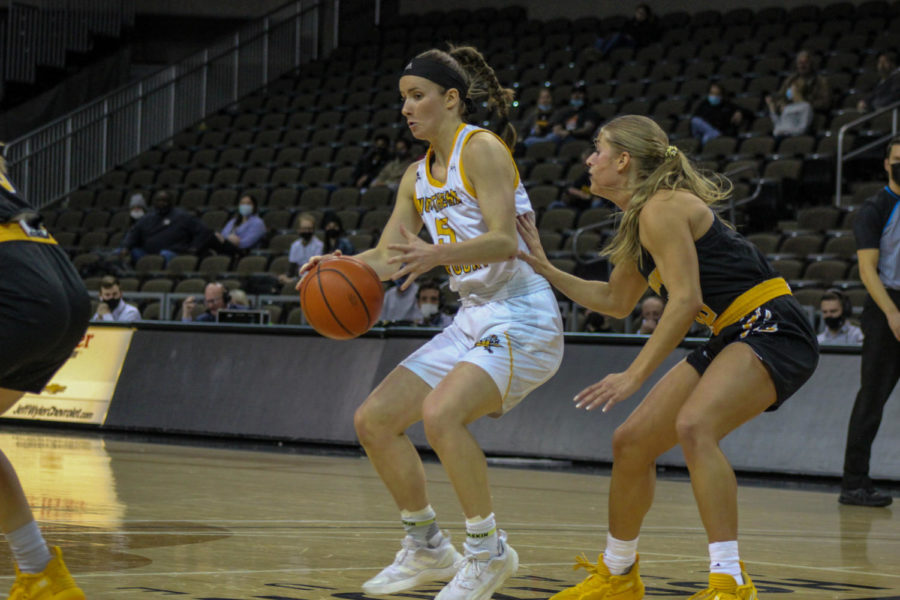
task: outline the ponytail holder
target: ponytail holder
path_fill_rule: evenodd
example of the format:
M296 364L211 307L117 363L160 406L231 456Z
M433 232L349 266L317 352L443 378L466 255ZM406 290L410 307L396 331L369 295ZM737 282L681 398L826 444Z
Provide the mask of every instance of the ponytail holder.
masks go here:
M668 159L674 158L678 153L678 149L676 146L668 145L665 151L665 158Z

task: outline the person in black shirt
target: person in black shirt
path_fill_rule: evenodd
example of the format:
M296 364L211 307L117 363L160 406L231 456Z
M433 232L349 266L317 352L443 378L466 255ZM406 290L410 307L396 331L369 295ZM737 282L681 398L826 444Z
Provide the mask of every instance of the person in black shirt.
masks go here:
M691 119L691 130L692 136L700 140L702 144L722 135L733 136L737 134L741 126L746 122L747 118L745 111L726 98L721 87L713 82L709 87L708 95L695 105Z
M677 444L683 449L700 515L709 539L710 565L709 588L692 598L725 597L747 600L758 595L740 560L737 541L737 485L733 471L718 442L737 427L766 410L775 410L812 375L818 360L818 347L813 329L784 279L778 276L758 249L722 222L710 207L731 193L726 179L701 175L652 119L631 114L613 120L602 127L588 161L594 193L614 202L624 212L616 235L606 252L614 266L608 282L584 280L555 268L544 253L532 218L518 217L519 230L531 252L518 255L565 295L586 308L618 318L626 317L649 285L666 301L666 308L642 350L624 372L611 374L575 395L576 408L608 410L635 393L685 337L695 319L711 328L714 336L666 373L614 434L607 547L587 580L559 594L558 599L591 596L604 597L612 590L635 589L628 598L643 597L636 552L640 528L653 499L656 458Z
M174 207L172 195L166 191L160 191L155 194L152 203L154 210L139 220L124 237L121 250L123 254L130 253L133 263L146 254L158 254L163 256L167 262L179 254L195 254L205 249L210 242L213 232L196 217L183 210Z
M0 413L7 412L26 392L40 393L55 373L68 359L82 338L91 315L90 302L86 289L67 255L40 224L38 215L20 195L7 177L4 159L0 156ZM35 521L15 470L5 455L0 451L0 527L10 545L16 564L15 597L36 598L42 589L52 589L72 600L84 600L85 596L72 579L64 563L59 547L48 547Z
M587 88L585 82L578 82L572 89L568 106L558 110L552 119L552 129L553 139L561 145L574 140L590 140L599 123L599 116L590 108L587 93Z
M353 177L356 187L361 188L367 187L391 158L389 146L389 137L383 134L377 134L374 139L374 143L363 155L359 160L354 168Z
M861 364L861 383L849 421L841 492L839 499L840 503L867 506L889 506L892 502L892 497L875 489L869 474L871 449L882 419L884 406L900 379L900 266L900 136L894 136L886 147L884 166L890 181L881 191L863 204L854 223L860 277L869 294L864 306L860 324L864 333Z

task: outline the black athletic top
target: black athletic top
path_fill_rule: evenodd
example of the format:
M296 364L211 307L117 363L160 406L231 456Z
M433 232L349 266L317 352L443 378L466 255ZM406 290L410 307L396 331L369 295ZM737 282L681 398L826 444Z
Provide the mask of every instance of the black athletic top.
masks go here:
M779 277L756 246L749 242L739 234L725 225L718 217L714 216L713 224L695 243L698 258L701 293L704 305L703 313L714 319L716 315L720 315L736 298L762 282ZM669 295L661 280L652 257L646 249L642 248L642 261L638 268L650 285L660 296L667 300ZM698 315L698 321L704 322L708 319L701 320Z
M33 212L33 208L22 198L19 195L16 189L6 176L0 173L0 223L9 221L15 216L25 212Z

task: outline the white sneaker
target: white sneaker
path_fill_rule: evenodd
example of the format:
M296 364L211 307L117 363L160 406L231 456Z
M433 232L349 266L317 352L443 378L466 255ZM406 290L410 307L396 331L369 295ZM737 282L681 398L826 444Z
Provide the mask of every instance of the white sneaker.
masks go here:
M414 588L425 583L453 576L456 572L456 563L463 558L452 545L448 534L442 532L441 542L433 548L418 542L408 535L402 541L402 548L396 555L393 563L362 585L362 589L366 594L377 595L386 595Z
M492 557L487 549L475 551L466 543L464 543L465 555L454 578L446 585L434 600L487 600L518 570L518 556L515 550L506 543L507 537L506 533L501 530L499 536L502 553Z

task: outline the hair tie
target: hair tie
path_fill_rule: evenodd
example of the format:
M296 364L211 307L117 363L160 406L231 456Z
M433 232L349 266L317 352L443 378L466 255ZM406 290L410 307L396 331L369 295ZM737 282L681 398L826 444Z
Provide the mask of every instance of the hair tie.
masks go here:
M665 158L668 159L674 158L678 153L678 149L676 146L668 145L665 151Z

